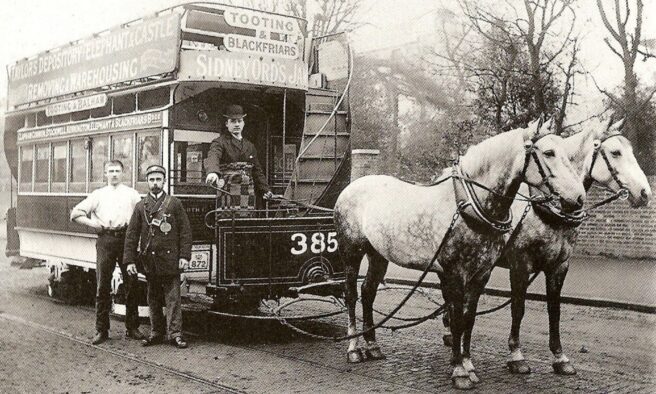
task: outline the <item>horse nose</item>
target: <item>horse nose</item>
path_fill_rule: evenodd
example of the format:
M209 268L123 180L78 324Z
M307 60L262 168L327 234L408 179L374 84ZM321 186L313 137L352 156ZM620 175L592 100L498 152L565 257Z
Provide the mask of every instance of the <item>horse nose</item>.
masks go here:
M577 205L576 209L580 209L583 208L584 203L584 199L583 195L579 195L579 197L577 199Z
M646 203L649 202L651 194L651 190L647 190L646 188L643 188L640 193L641 197L641 198L645 204Z

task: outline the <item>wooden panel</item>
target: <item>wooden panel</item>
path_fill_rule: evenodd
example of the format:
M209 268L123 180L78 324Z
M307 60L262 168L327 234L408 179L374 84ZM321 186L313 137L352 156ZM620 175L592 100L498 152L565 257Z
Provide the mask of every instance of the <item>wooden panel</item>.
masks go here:
M335 161L335 159L327 158L322 159L303 159L299 166L299 174L298 178L302 180L307 179L321 179L330 180L333 176L339 164L340 160Z
M202 241L213 242L214 236L214 230L206 226L204 220L205 214L214 208L215 204L215 199L204 199L179 197L189 218L192 230L192 239L195 241Z
M320 135L309 147L302 155L305 156L335 157L335 141L334 136L330 135L326 136ZM340 157L345 153L348 148L349 136L337 136L337 156ZM302 144L301 153L304 149L311 137L304 137L307 139Z
M312 113L307 116L305 130L305 135L311 135L319 132L326 121L330 116L330 112L326 113ZM333 134L335 131L335 124L337 124L337 133L343 133L348 132L346 124L346 116L343 114L339 114L331 118L321 133L322 134Z

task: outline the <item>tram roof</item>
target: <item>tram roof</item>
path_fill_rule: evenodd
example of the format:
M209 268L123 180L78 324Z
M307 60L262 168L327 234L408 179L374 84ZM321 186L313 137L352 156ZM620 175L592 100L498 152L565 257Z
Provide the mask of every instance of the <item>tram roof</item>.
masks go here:
M182 34L187 33L188 26L183 26L183 20L193 11L223 15L225 23L237 32L258 31L258 26L253 26L254 21L271 34L287 34L294 32L300 37L306 37L306 20L298 17L216 2L186 2L110 28L91 35L19 60L6 67L9 80L7 96L7 113L30 111L52 103L100 93L113 93L141 87L174 82L180 65ZM117 77L105 79L113 82L102 84L93 82L101 80L100 73ZM105 64L95 58L102 57L111 57L113 63ZM224 15L231 10L232 24ZM184 80L193 80L188 74ZM65 75L66 71L76 76ZM290 32L284 32L286 26ZM250 37L256 41L258 37Z

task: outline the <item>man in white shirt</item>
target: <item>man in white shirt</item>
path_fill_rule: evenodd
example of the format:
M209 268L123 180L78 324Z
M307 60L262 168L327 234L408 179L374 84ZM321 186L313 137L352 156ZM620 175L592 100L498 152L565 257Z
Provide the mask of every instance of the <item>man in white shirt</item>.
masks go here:
M117 262L121 270L126 293L126 337L143 340L144 336L139 330L136 267L126 267L122 262L125 234L127 226L137 203L142 200L140 194L134 189L122 183L123 165L119 160L113 160L105 163L105 172L107 179L107 186L95 190L85 199L73 208L70 217L72 221L91 227L99 234L96 244L97 257L96 272L97 285L96 300L96 333L91 343L99 344L108 339L108 333L110 326L109 314L111 307L111 278Z

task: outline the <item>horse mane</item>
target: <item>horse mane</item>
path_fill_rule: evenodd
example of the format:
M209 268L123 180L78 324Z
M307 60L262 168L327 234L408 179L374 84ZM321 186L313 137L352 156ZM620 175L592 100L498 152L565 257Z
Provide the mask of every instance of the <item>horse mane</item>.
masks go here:
M490 168L493 164L499 164L499 157L514 157L514 149L518 150L523 148L523 141L522 134L524 130L520 128L498 134L487 139L469 148L463 156L462 161L463 168L472 178L489 172Z

